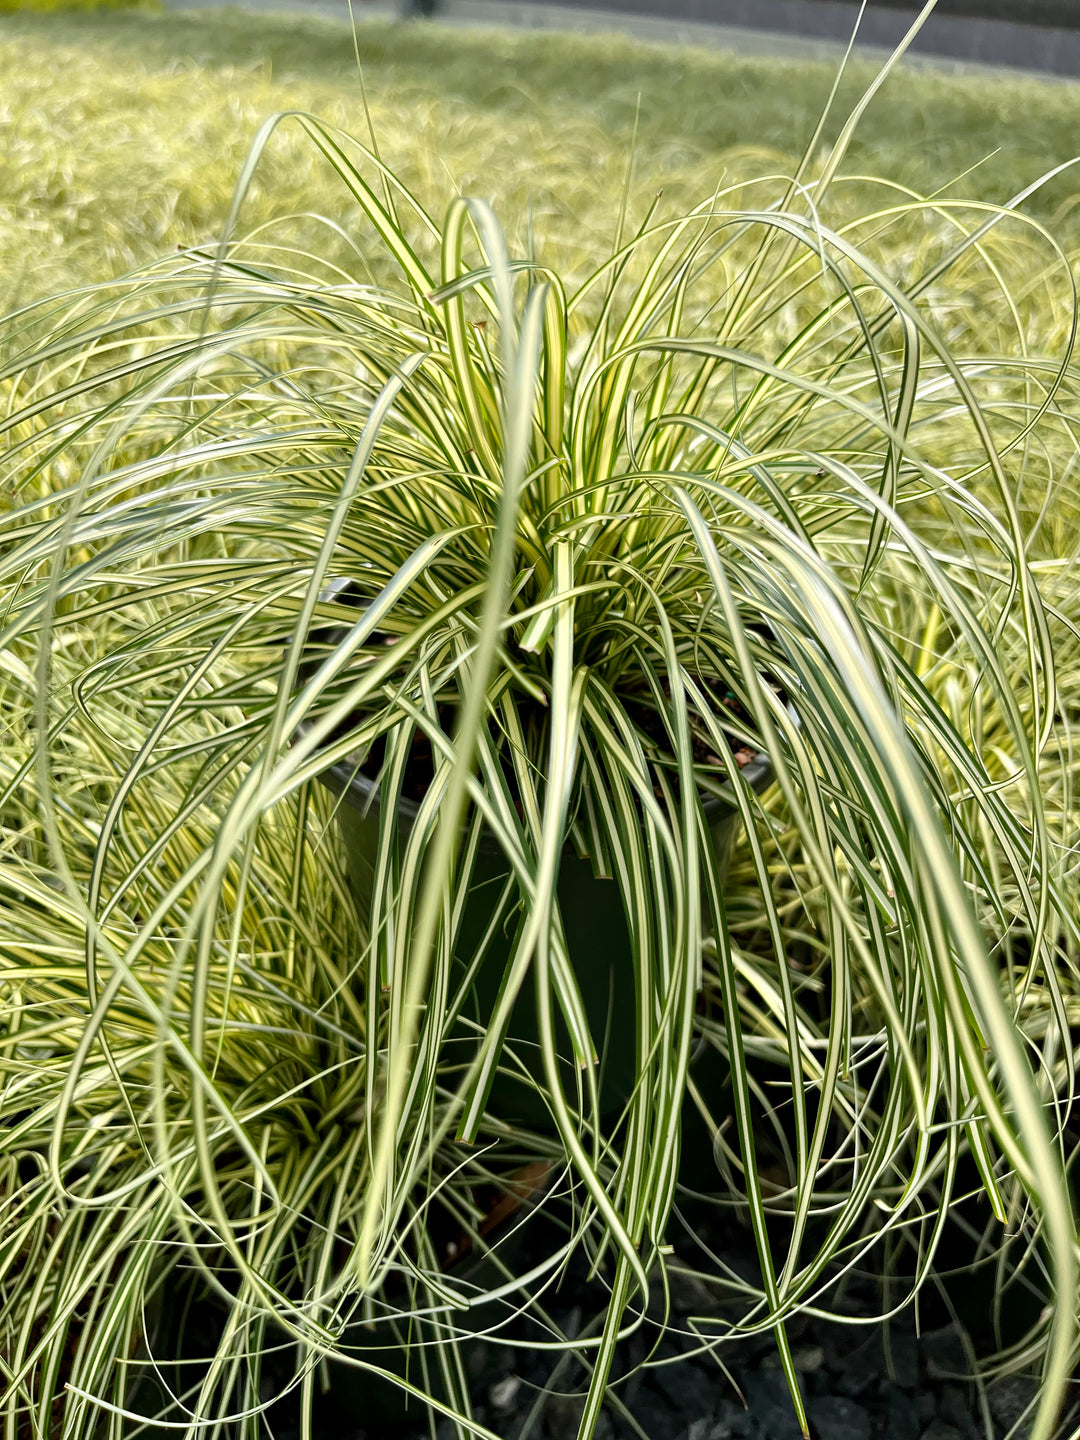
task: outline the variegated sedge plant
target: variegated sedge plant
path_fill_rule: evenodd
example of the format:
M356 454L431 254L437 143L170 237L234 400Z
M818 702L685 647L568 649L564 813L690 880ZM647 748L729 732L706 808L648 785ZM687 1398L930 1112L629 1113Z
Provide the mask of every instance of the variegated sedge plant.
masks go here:
M1009 208L932 203L892 191L880 207L829 229L829 189L870 90L817 170L818 132L793 180L714 193L690 214L667 219L657 206L573 294L533 255L513 261L490 209L456 199L440 228L369 149L312 118L292 115L359 205L377 283L326 274L291 251L236 238L242 196L281 117L259 137L223 244L10 316L4 324L6 506L0 526L5 701L0 1246L5 1434L121 1435L140 1412L185 1432L261 1434L268 1357L288 1346L304 1431L310 1434L322 1361L386 1377L464 1434L491 1435L471 1414L457 1339L527 1312L589 1377L579 1435L593 1434L617 1347L677 1263L668 1239L687 1093L714 1134L718 1198L748 1218L763 1283L735 1285L699 1261L700 1280L744 1307L729 1333L698 1332L704 1346L771 1329L805 1429L785 1323L804 1307L827 1308L836 1277L919 1236L915 1285L930 1277L965 1155L974 1161L995 1220L1048 1265L1057 1301L1012 1357L1044 1375L1032 1435L1050 1440L1075 1352L1076 1234L1062 1152L1072 1101L1077 939L1070 692L1054 668L1059 647L1076 656L1067 603L1075 534L1037 564L1023 488L1035 470L1046 508L1074 462L1072 330L1054 355L1031 356L1007 278L1012 246L1044 244L1046 285L1076 310L1067 264ZM601 1115L595 1035L559 917L556 878L569 845L619 884L632 938L637 1083L619 1117ZM446 1271L428 1220L444 1212L484 1251L479 1189L546 1157L570 1217L562 1244L524 1275L491 1250L484 1285ZM461 1025L474 975L454 967L457 930L484 835L504 851L523 922L487 1032ZM372 754L382 821L372 915L358 924L321 774ZM547 1131L511 1126L489 1110L514 994L535 989ZM189 1274L225 1308L218 1348L184 1385L150 1365L156 1313ZM552 1324L546 1296L578 1249L611 1288L603 1328L571 1339ZM727 786L745 835L725 884L708 841L703 799ZM724 756L731 727L772 763L775 785L758 797L735 765L701 760L699 740ZM431 746L434 775L407 834L393 820L418 734ZM731 1093L704 1093L688 1066L702 1044L727 1058ZM955 277L984 302L945 338ZM762 1179L755 1153L775 1131L788 1180ZM567 1087L557 1057L557 1015L570 1038L577 1082Z

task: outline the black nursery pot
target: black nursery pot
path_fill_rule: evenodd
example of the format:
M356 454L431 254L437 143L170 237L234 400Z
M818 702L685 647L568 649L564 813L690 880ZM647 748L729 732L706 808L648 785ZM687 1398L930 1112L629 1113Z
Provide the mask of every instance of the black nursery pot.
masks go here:
M557 895L570 957L597 1046L601 1048L600 1103L603 1114L621 1109L631 1095L637 1076L634 976L627 919L617 881L595 876L590 860L579 858L568 845L561 857ZM336 814L346 851L349 878L362 924L370 918L379 832L380 796L372 780L345 761L325 772L321 780L343 799ZM481 839L454 956L463 966L473 957L489 927L512 868L492 835ZM489 1022L519 928L526 918L519 904L491 941L472 992L471 1020L483 1027ZM526 1077L515 1082L512 1068L504 1065L488 1107L503 1119L544 1127L550 1118L539 1094ZM546 1089L540 1057L534 987L527 981L519 992L506 1041L542 1090ZM733 798L709 797L705 804L718 876L725 879L740 818ZM742 769L743 778L759 793L771 782L772 768L766 756L758 756ZM572 1095L574 1081L569 1038L557 1016L556 1029L565 1086ZM417 805L403 797L396 813L404 841L416 818Z

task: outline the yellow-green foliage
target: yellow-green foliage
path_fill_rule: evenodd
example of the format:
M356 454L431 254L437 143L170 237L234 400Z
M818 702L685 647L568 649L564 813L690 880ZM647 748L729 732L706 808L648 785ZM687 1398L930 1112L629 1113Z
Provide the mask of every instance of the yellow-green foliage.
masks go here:
M514 255L531 254L574 291L665 193L598 326L604 283L547 336L543 368L495 371L488 320L509 315L469 294L453 324L422 269L394 276L385 251L423 227L357 202L376 167L325 162L339 135L284 122L257 167L228 266L214 252L250 143L271 111L306 109L368 137L352 37L341 24L225 12L0 20L0 303L75 286L63 300L0 325L5 477L0 492L0 1007L0 1256L0 1341L8 1432L96 1437L105 1421L84 1396L121 1410L161 1265L238 1285L213 1366L176 1401L193 1427L245 1406L236 1433L253 1436L271 1344L312 1365L362 1312L352 1287L368 1276L393 1343L445 1345L458 1331L425 1212L432 1203L465 1228L484 1214L475 1199L552 1143L495 1129L498 1151L454 1145L447 1099L463 1074L447 927L430 970L397 940L423 932L409 886L388 884L387 923L360 934L321 786L305 808L295 721L350 688L350 707L441 697L456 668L507 490L504 436L532 437L509 632L546 609L558 622L550 647L520 643L498 705L522 794L520 839L534 914L555 903L535 816L570 822L573 766L538 790L541 747L514 695L550 698L551 755L588 754L615 797L594 807L653 939L636 957L643 1082L613 1134L563 1116L555 1147L599 1197L571 1243L647 1261L671 1202L667 1161L692 1041L719 1052L738 1100L693 1090L744 1214L776 1250L780 1300L736 1286L754 1328L822 1299L833 1260L873 1273L876 1228L921 1250L961 1183L960 1144L985 1152L987 1265L1001 1242L1056 1265L1058 1354L1045 1376L1041 1440L1068 1370L1075 1227L1039 1114L1067 1123L1077 1024L1080 448L1069 258L1078 181L1070 169L1024 205L1049 228L993 208L1080 146L1080 92L1073 86L905 75L879 94L826 195L810 163L783 219L794 244L763 239L833 80L830 70L601 42L365 24L355 38L382 158L440 221L456 188L494 201ZM645 769L622 779L641 695L670 697L673 735L689 734L683 682L711 654L733 678L781 776L734 859L695 1002L699 873L690 788ZM453 614L402 687L338 649L284 717L276 655L302 653L301 592L319 588L326 534L337 536L332 570L384 596L436 537L454 559L386 611L404 643ZM420 346L432 358L373 424L376 391ZM639 669L616 735L596 685L610 698L631 651ZM649 266L671 220L709 197L661 268ZM399 782L414 715L382 712ZM868 71L852 74L820 143L825 154ZM335 266L396 285L392 298L336 282ZM606 1324L620 1325L632 1269L620 1258ZM360 433L373 445L361 489L344 480ZM386 1184L374 1128L403 1140ZM793 726L761 674L781 677L802 723ZM1046 1330L1015 1347L1012 1365L1037 1366ZM85 286L164 254L130 282ZM79 1193L62 1206L43 1157ZM425 1044L410 1050L413 977ZM447 873L439 912L471 882ZM487 771L506 798L499 751L487 748ZM644 812L657 845L630 844Z

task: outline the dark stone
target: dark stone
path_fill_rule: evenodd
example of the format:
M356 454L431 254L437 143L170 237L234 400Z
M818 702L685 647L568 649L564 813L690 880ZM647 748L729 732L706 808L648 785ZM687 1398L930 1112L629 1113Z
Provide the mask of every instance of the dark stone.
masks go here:
M556 1309L552 1311L551 1316L553 1326L556 1330L570 1339L576 1338L581 1328L583 1312L581 1305L574 1305L567 1309Z
M936 1415L936 1393L930 1389L924 1389L916 1398L917 1411L924 1425L934 1419Z
M811 1374L821 1369L824 1362L824 1348L820 1345L803 1341L792 1346L791 1351L792 1362L795 1370L804 1374ZM761 1358L758 1368L766 1370L781 1370L783 1363L779 1351L774 1347Z
M922 1433L919 1440L963 1440L961 1433L953 1426L948 1424L940 1419L935 1419Z
M514 1414L520 1406L522 1385L520 1377L512 1373L502 1377L489 1386L487 1396L491 1409L496 1415L509 1416Z
M719 1301L718 1293L695 1274L673 1267L667 1274L668 1291L672 1310L677 1314L691 1314L699 1316L711 1316L717 1312Z
M831 1394L833 1381L828 1371L823 1369L809 1375L807 1379L807 1394L811 1397L817 1397Z
M938 1400L938 1416L947 1423L952 1425L964 1433L973 1430L971 1404L964 1388L958 1385L946 1384L940 1390Z
M516 1352L515 1363L515 1370L529 1386L540 1389L546 1385L556 1358L551 1353L522 1347Z
M551 1440L566 1440L567 1436L576 1435L585 1404L585 1395L552 1394L548 1398L544 1406L542 1417L543 1434Z
M769 1331L764 1331L745 1336L740 1336L733 1352L737 1358L733 1363L748 1368L756 1368L762 1365L768 1366L778 1361L778 1351L775 1334Z
M970 1368L959 1333L953 1325L922 1335L921 1345L929 1376L936 1379L966 1379Z
M865 1377L875 1378L885 1372L885 1366L880 1326L853 1325L829 1321L820 1323L814 1339L823 1347L825 1365L836 1374L858 1376L850 1382L855 1388L848 1393L855 1394L866 1388Z
M872 1362L878 1358L872 1350L861 1365L854 1360L848 1366L837 1378L834 1389L842 1396L852 1398L862 1396L879 1381L884 1371Z
M1020 1425L1021 1417L1033 1403L1039 1391L1038 1381L1026 1376L1009 1376L996 1381L988 1390L988 1403L994 1423L1003 1433L1010 1433L1019 1423L1012 1440L1027 1440L1031 1432L1034 1414L1034 1407L1029 1411L1026 1419Z
M673 1410L665 1397L648 1385L642 1387L633 1405L628 1407L635 1421L645 1433L656 1440L672 1440L683 1431L685 1424L682 1414L677 1410ZM567 1431L567 1436L576 1435L576 1427Z
M809 1400L807 1406L807 1415L812 1435L817 1435L822 1440L870 1440L871 1430L871 1418L868 1412L854 1401L843 1396L828 1396Z
M651 1368L656 1374L669 1367L672 1362L680 1362L685 1358L689 1349L694 1348L690 1336L669 1330L661 1337L652 1354L653 1363Z
M923 1421L918 1409L911 1396L898 1386L887 1381L882 1391L885 1413L885 1423L884 1434L887 1440L918 1440Z
M888 1360L895 1383L903 1389L916 1390L919 1385L919 1362L918 1341L913 1331L895 1323L888 1326Z
M714 1374L708 1374L692 1363L684 1362L658 1367L651 1372L652 1381L663 1394L676 1413L691 1421L710 1416L715 1412L719 1400L730 1386L719 1369L714 1369Z
M746 1375L743 1386L749 1412L757 1422L767 1440L803 1440L802 1434L783 1372L758 1370Z
M470 1376L475 1379L485 1378L490 1368L490 1354L492 1347L482 1340L477 1340L470 1345L466 1359L466 1368Z
M708 1433L708 1440L755 1440L762 1432L749 1411L736 1401L722 1399L717 1408L716 1416Z
M880 1328L876 1327L868 1333L865 1329L852 1330L848 1327L852 1343L846 1351L835 1346L831 1367L837 1375L834 1388L837 1393L852 1398L862 1395L885 1374L885 1362Z
M740 1437L749 1435L752 1422L740 1409L736 1422L742 1427L734 1430L729 1420L713 1418L693 1420L686 1430L680 1435L679 1440L733 1440L736 1435Z
M792 1357L794 1367L798 1372L808 1375L816 1374L822 1368L824 1361L824 1351L821 1345L805 1342L793 1348Z
M751 1246L744 1249L724 1248L717 1257L723 1264L740 1279L755 1288L761 1287L762 1281L759 1261Z
M818 1327L817 1338L823 1347L825 1364L830 1371L839 1372L845 1368L850 1354L857 1347L859 1335L852 1327L833 1321L822 1321Z

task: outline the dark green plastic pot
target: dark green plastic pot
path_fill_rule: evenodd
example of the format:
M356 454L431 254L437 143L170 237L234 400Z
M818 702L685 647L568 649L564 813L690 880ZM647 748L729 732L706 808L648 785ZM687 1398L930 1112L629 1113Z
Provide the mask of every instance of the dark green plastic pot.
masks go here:
M605 1114L623 1108L637 1081L635 989L628 924L616 880L595 877L591 861L579 858L568 845L560 861L558 900L570 956L595 1041L603 1048L600 1088L601 1109ZM351 757L324 771L320 778L341 800L336 816L345 847L350 881L361 923L367 928L371 910L380 821L380 795L372 780L359 771L359 762ZM505 1064L489 1102L489 1108L504 1119L545 1126L549 1114L539 1095L546 1087L540 1062L534 988L527 982L520 991L507 1035L507 1043L530 1075L514 1081L515 1067ZM473 883L457 937L455 956L464 968L484 939L511 868L493 835L482 839L472 874ZM504 973L524 918L519 905L497 930L472 990L472 1007L467 1018L485 1028L493 1012ZM705 800L718 876L724 883L740 818L731 792ZM760 755L742 769L742 777L759 793L770 783L773 769L768 758ZM361 608L362 601L349 581L341 577L329 584L322 597ZM569 1038L558 1015L556 1029L567 1093L575 1093ZM397 815L403 839L416 821L417 805L404 797L398 802ZM321 630L311 636L331 645L339 642L346 632L336 627Z
M561 859L557 894L570 957L598 1048L603 1046L600 1094L604 1114L623 1108L637 1080L635 990L627 919L616 880L595 877L591 862L566 849ZM336 813L346 852L349 877L362 924L370 918L380 822L379 795L371 780L346 761L328 770L321 778L343 800ZM463 914L455 952L463 966L472 958L490 927L494 912L510 874L510 865L493 836L481 843L473 871L471 892ZM473 989L470 1018L482 1027L489 1022L520 925L526 920L519 906L503 920L489 946ZM543 1125L548 1113L537 1091L525 1076L515 1082L513 1065L503 1068L488 1107L504 1119ZM528 982L520 990L506 1040L541 1089L545 1088L539 1053L534 990ZM718 873L723 882L740 819L733 800L711 796L705 804ZM765 788L773 772L766 757L758 757L742 770L743 777L757 792ZM416 820L417 805L402 798L397 811L403 839ZM566 1085L573 1094L569 1037L557 1022Z

